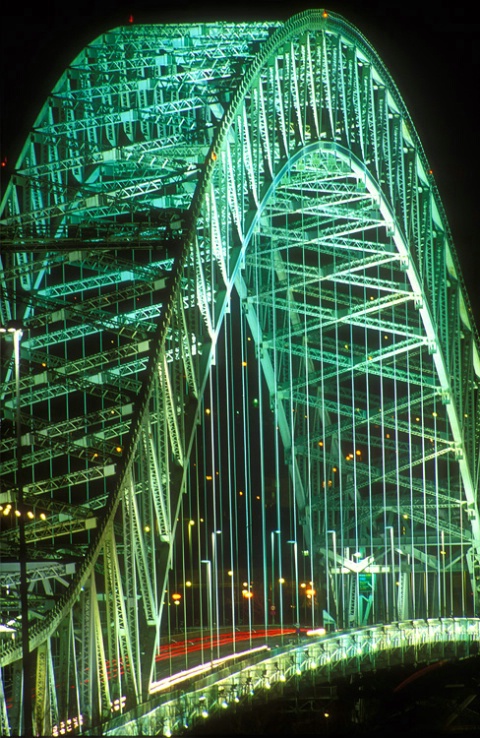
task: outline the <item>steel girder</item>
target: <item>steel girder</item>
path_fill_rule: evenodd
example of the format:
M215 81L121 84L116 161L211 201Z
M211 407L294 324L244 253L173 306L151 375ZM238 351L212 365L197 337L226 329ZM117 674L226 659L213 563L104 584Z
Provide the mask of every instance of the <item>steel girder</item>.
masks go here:
M28 556L50 567L66 565L62 576L47 574L50 598L39 605L30 634L31 650L37 650L37 692L47 704L42 728L68 718L94 725L118 709L142 704L158 676L155 658L160 639L165 587L201 404L222 323L236 291L254 341L294 491L297 517L318 578L325 577L329 605L340 623L358 622L359 574L385 571L376 617L407 617L416 607L443 616L447 600L444 551L447 546L452 569L467 559L476 603L479 531L477 500L479 342L448 226L424 152L398 91L378 56L356 30L336 15L309 10L282 24L270 23L126 27L113 30L90 44L63 74L33 126L1 206L2 247L1 322L22 321L20 389L21 469L16 441L13 357L2 339L2 558L15 558L19 533L12 516L18 485L24 489ZM432 574L438 590L416 605L415 577ZM21 658L19 644L4 642L0 654L4 671ZM408 574L412 591L396 595L389 582ZM60 681L52 670L69 663ZM17 623L15 606L4 615Z

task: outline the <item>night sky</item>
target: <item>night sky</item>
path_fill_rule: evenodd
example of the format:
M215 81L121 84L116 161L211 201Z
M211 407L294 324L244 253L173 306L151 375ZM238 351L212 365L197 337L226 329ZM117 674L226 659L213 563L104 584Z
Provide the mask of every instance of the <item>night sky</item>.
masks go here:
M466 0L451 3L446 10L421 0L410 4L396 0L332 1L326 8L342 15L358 27L377 50L393 77L406 103L427 155L444 204L478 324L480 324L480 290L477 280L480 222L480 160L478 100L480 96L480 6L472 11ZM0 156L7 163L1 169L3 191L27 133L47 96L67 65L87 43L106 30L127 23L131 14L136 22L181 22L224 19L235 20L285 19L297 12L313 7L323 7L315 2L276 2L240 3L186 2L182 0L126 3L102 0L90 4L54 1L47 3L37 2L33 9L19 2L2 13L2 33L0 45Z

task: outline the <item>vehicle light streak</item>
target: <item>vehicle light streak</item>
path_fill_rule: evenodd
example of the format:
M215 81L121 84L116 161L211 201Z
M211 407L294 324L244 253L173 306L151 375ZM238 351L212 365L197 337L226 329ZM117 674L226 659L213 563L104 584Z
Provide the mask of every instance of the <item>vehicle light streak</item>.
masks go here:
M269 652L270 648L264 645L239 653L235 653L192 668L161 680L151 686L149 693L152 695L164 690L193 677L196 677L209 671L213 670L229 661L240 658L244 658L263 651Z

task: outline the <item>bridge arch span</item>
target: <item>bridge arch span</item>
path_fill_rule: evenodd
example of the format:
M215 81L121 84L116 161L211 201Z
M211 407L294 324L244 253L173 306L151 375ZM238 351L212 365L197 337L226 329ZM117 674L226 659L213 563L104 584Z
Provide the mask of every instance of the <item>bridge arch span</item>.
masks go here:
M31 621L28 637L36 678L35 725L42 734L66 718L94 727L117 711L142 706L164 675L164 639L192 627L204 629L201 658L220 652L220 629L230 628L234 650L241 647L237 629L271 628L304 625L341 628L408 618L471 614L476 609L478 564L478 338L448 225L423 149L398 90L374 50L352 25L327 11L307 11L286 22L122 27L91 42L62 76L34 124L2 203L2 325L16 330L2 380L5 426L2 505L8 523L0 538L8 559L3 585L20 591L23 571L14 562L24 535ZM22 638L3 642L0 657L6 685L2 719L6 732L20 729ZM20 632L17 607L8 603L9 623Z

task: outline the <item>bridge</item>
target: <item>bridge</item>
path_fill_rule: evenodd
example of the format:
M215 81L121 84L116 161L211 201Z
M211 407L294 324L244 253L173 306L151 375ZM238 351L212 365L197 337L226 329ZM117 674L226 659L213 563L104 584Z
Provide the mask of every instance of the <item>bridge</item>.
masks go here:
M122 25L93 40L63 72L32 127L0 205L1 263L0 319L2 420L0 486L0 722L3 735L172 734L250 694L313 677L322 684L335 674L470 655L479 641L480 536L478 502L480 341L447 220L423 147L396 84L372 46L346 19L324 10L310 10L282 22Z

